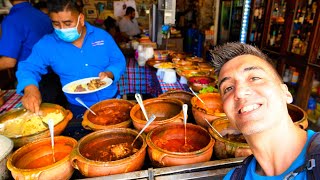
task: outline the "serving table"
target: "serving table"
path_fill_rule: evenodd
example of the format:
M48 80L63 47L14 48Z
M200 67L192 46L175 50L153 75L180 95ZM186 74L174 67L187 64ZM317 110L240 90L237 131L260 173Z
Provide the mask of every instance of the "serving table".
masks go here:
M149 92L150 85L152 81L152 69L148 66L139 66L137 62L134 58L128 58L127 61L125 73L123 74L117 84L121 96L131 93L136 93L145 94Z
M4 90L0 92L0 98L3 94L4 98L4 103L0 108L0 114L1 114L12 109L21 107L22 105L21 100L22 96L21 96L18 94L17 94L15 89L10 89L12 90Z

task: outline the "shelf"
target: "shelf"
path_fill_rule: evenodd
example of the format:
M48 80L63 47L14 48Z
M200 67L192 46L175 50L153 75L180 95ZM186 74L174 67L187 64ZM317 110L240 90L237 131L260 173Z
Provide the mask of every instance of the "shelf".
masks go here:
M10 8L0 8L0 14L9 14Z

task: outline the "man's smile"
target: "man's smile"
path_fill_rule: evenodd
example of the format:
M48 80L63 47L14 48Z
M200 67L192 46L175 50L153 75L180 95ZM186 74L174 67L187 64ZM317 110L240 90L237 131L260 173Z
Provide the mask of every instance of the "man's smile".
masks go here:
M241 114L252 111L260 107L262 105L258 104L253 104L251 105L245 106L238 111L239 114Z

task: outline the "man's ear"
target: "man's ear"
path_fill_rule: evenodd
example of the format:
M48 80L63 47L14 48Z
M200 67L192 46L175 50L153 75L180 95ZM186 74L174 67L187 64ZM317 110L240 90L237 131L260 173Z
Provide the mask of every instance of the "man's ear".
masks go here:
M281 88L283 91L286 97L286 101L288 105L289 104L293 102L293 97L291 93L289 91L287 85L283 83L282 85L281 83Z

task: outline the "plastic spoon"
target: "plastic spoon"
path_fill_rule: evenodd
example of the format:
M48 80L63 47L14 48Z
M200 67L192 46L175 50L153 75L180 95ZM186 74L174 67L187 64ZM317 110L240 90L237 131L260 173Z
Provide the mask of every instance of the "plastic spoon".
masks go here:
M187 118L188 105L187 104L183 104L183 108L184 122L185 136L185 144L187 144L187 136L186 132Z
M206 118L204 118L204 119L213 130L222 138L224 137L214 128Z
M93 114L95 115L97 114L86 105L84 103L79 97L77 97L74 99L87 109Z
M52 154L53 161L54 163L56 162L54 152L54 123L53 119L48 119L48 125L50 133L51 140Z
M134 144L134 143L137 139L144 131L156 118L157 117L153 114L148 121L141 131L140 131L136 137L133 141L131 145L132 147Z
M142 98L140 94L138 93L136 93L135 96L135 98L140 106L141 109L144 115L146 120L148 121L149 119L147 115L147 113L143 104Z

